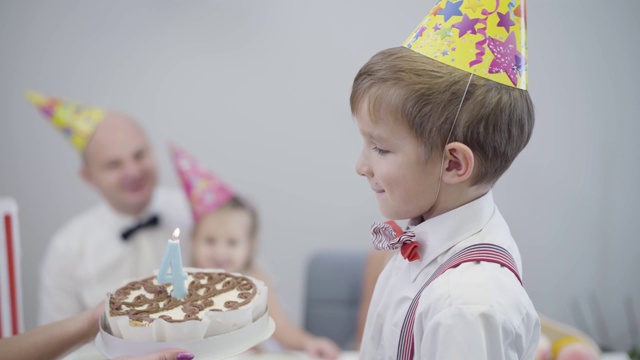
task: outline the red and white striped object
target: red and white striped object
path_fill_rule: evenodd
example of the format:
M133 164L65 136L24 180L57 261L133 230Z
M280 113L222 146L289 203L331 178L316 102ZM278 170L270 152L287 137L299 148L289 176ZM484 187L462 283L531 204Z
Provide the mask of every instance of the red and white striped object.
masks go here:
M447 271L469 262L486 262L495 263L510 270L522 285L522 282L515 261L509 252L500 246L489 243L478 243L467 247L456 253L437 268L415 296L405 317L401 331L398 348L397 359L402 360L410 360L414 359L414 332L413 332L418 304L422 293L432 282Z
M0 338L10 337L21 333L24 329L22 309L22 296L20 254L20 241L18 225L18 210L16 202L11 198L0 198Z

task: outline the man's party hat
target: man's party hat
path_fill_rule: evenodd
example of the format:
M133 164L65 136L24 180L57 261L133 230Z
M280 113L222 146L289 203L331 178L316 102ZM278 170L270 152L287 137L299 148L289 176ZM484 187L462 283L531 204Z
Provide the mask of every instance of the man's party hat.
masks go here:
M65 136L78 152L82 153L94 132L98 124L105 118L107 113L104 109L84 106L74 102L69 102L58 98L48 97L39 93L31 91L26 93L26 98L40 110L61 133Z

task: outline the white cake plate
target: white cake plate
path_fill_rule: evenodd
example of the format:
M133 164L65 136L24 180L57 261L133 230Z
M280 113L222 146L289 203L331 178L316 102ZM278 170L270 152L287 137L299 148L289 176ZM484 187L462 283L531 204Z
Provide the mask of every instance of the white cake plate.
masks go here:
M96 349L104 356L110 359L120 356L145 356L166 349L182 349L193 354L195 359L218 360L232 357L250 349L271 337L275 330L275 324L266 311L263 316L248 326L223 334L204 339L182 342L153 342L149 343L130 341L116 337L109 333L104 316L100 320L100 330L95 340Z

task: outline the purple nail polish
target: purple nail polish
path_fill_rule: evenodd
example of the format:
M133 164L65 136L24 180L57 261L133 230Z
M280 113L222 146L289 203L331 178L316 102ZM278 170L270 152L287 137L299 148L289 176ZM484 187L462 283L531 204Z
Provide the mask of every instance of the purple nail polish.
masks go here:
M194 355L190 353L178 353L176 357L176 360L190 360L194 359Z

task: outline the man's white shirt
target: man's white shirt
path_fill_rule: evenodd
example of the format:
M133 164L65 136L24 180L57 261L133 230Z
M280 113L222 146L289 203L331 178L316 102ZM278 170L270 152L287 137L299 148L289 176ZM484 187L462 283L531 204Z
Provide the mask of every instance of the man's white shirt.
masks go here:
M57 232L48 247L41 269L39 304L39 323L44 324L70 317L96 305L106 298L107 292L112 292L129 281L153 275L153 271L159 269L165 249L174 229L179 227L182 233L181 240L182 255L185 266L190 264L190 230L192 221L189 205L181 189L170 189L158 188L154 193L151 203L140 219L118 213L106 203L102 203L76 216ZM123 240L121 236L123 230L152 215L160 216L158 226L140 229L127 240Z

